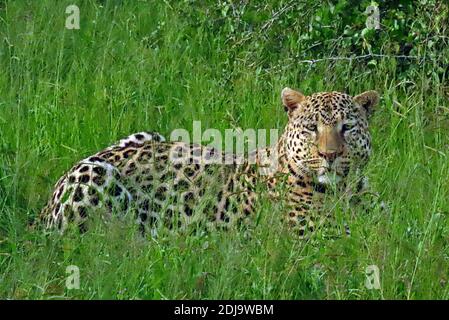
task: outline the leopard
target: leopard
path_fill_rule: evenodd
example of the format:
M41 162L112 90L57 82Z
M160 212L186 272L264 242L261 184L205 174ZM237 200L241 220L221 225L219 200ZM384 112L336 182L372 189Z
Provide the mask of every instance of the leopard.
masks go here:
M379 101L379 94L372 89L355 96L335 91L314 93L307 95L287 87L281 91L281 103L287 115L287 123L277 142L269 146L253 150L248 158L224 152L214 147L180 141L168 141L158 132L137 132L78 162L57 181L50 199L40 213L39 220L46 230L57 230L62 233L70 226L75 226L81 232L87 232L92 215L98 215L105 219L114 215L131 216L143 234L149 233L156 236L158 228L165 227L179 230L193 224L203 224L215 228L228 228L234 225L246 224L254 219L261 198L262 190L266 190L272 201L281 201L285 204L278 218L295 234L300 237L313 233L321 222L328 217L320 212L324 197L330 190L342 192L347 188L349 175L355 172L359 178L358 189L366 188L367 180L363 173L372 152L372 147L369 123ZM283 192L279 192L279 185L284 187Z

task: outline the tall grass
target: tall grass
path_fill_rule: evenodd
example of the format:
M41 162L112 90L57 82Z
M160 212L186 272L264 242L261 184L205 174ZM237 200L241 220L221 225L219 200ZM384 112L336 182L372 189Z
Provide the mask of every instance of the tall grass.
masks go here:
M425 62L405 75L398 76L395 58L380 59L370 67L354 61L325 61L311 65L295 63L290 55L296 47L287 34L284 48L271 47L252 38L240 46L232 46L207 24L188 19L197 12L189 12L189 4L157 1L78 1L81 14L81 30L65 29L65 9L72 1L6 1L0 4L0 252L0 297L44 299L143 298L148 299L185 298L348 299L448 299L449 237L448 215L449 211L448 106L443 79L427 72L435 67ZM202 121L203 128L282 128L287 121L278 96L284 86L295 87L308 94L318 91L338 90L354 95L373 88L381 93L382 100L371 123L374 145L373 157L367 169L372 189L380 194L374 205L366 210L350 208L339 202L330 202L351 226L352 236L331 240L318 237L312 241L299 241L283 229L279 221L282 208L266 200L259 206L258 223L249 236L235 231L190 236L174 235L144 240L136 236L132 221L100 223L86 234L46 235L28 226L45 203L57 178L78 160L133 132L152 129L166 135L176 128L191 130L193 119ZM365 268L376 264L380 270L381 288L370 290L365 285ZM68 265L78 265L81 274L79 290L68 290L65 285ZM389 207L386 211L380 207L382 201Z

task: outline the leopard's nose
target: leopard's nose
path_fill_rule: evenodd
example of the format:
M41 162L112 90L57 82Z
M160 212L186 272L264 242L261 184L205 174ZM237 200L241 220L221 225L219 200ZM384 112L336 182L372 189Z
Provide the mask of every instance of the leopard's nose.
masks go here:
M341 152L339 152L336 150L328 150L324 151L318 151L319 156L320 156L330 163L334 162L337 157L337 156L341 155Z

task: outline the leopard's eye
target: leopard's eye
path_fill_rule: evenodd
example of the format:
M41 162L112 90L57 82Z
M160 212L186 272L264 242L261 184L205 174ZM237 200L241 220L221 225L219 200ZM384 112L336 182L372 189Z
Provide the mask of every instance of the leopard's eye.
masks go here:
M312 132L316 132L317 131L317 127L316 124L315 124L309 123L311 124L306 124L305 127L305 129Z
M342 128L342 132L346 132L349 131L354 128L354 125L349 123L345 123L347 124L343 124Z

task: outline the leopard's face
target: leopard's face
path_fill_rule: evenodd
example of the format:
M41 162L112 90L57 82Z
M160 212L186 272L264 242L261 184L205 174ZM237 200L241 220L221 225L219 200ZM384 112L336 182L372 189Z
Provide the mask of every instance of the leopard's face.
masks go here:
M289 115L289 121L284 135L285 143L285 152L289 162L306 175L312 178L318 183L326 185L341 182L349 173L351 169L360 169L366 164L371 152L371 139L368 127L368 119L372 112L372 108L378 101L378 94L373 91L369 91L355 97L343 93L335 92L317 93L307 97L286 87L282 93L283 102Z

